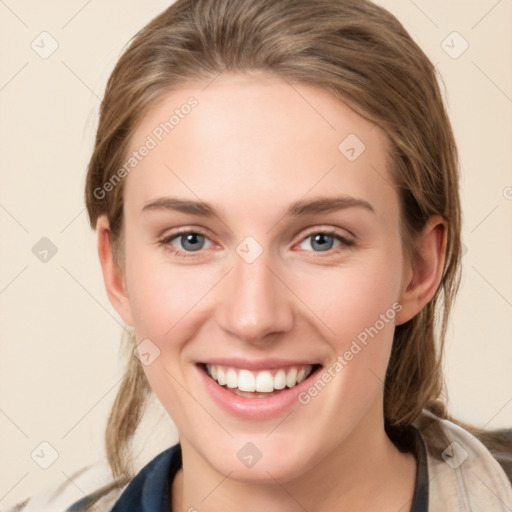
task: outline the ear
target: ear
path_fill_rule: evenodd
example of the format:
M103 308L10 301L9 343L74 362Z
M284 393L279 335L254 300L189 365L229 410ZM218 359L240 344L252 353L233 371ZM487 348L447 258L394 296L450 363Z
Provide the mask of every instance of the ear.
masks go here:
M98 253L103 275L104 282L109 300L117 312L128 326L133 327L133 322L129 298L123 271L120 267L114 260L112 246L112 234L109 227L108 219L104 215L99 217L96 226L98 241Z
M447 236L447 223L441 216L434 216L427 223L418 241L417 252L412 261L405 261L402 284L399 302L403 307L396 315L396 325L403 324L415 316L433 298L440 284L444 267Z

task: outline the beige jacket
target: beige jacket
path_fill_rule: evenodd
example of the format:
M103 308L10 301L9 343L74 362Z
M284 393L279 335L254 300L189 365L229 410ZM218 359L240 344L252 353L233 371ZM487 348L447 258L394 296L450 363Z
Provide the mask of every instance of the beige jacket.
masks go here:
M429 489L429 512L512 512L512 486L503 469L483 444L468 432L452 422L440 419L442 427L451 443L444 452L444 460L440 461L427 454ZM110 511L116 501L128 484L120 489L111 489L108 484L112 482L112 476L105 459L85 467L71 475L71 481L66 479L50 487L45 491L14 506L4 507L0 504L0 512L65 512L71 505L89 494L97 493L97 499L90 510Z

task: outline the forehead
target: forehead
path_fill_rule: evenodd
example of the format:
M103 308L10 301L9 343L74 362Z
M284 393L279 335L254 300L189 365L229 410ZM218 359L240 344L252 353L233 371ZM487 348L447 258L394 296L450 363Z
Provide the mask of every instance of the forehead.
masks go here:
M305 196L342 194L363 197L383 212L396 205L396 196L388 169L388 141L383 131L372 122L358 114L329 92L316 86L294 83L260 74L240 75L222 74L213 81L188 83L164 95L145 113L132 136L129 153L138 152L139 156L127 178L124 201L140 208L149 200L164 195L178 195L222 205L237 201L240 208L245 205L249 211L258 204L270 210L274 204L277 209Z

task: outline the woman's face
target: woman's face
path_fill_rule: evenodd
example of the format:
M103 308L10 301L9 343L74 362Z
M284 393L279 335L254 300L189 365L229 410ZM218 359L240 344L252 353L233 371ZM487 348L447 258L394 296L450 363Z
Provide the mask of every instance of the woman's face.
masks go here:
M400 302L409 276L399 236L399 197L391 183L386 138L381 130L323 89L256 75L222 75L209 84L190 84L168 94L145 115L131 140L130 153L137 160L125 178L125 277L127 296L124 308L118 307L126 322L134 327L148 381L178 428L185 456L238 480L277 480L283 482L307 471L324 458L349 446L354 450L382 423L383 387L395 325L408 320ZM236 392L230 385L252 390L257 385L261 391ZM222 386L205 373L207 363L214 373ZM296 385L296 376L308 378Z

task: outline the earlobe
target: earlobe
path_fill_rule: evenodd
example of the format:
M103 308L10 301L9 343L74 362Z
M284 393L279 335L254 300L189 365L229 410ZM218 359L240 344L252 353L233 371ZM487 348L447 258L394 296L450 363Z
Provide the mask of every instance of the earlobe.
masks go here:
M444 268L447 237L447 228L446 221L439 216L435 216L430 219L424 229L418 244L417 252L412 261L407 264L404 272L407 272L403 281L403 287L399 301L403 308L396 316L396 325L403 324L415 316L434 296L440 284Z
M123 272L114 258L112 243L112 234L109 227L108 219L104 215L99 217L96 226L98 246L98 254L102 270L105 287L109 299L111 303L127 325L133 327L130 303Z

